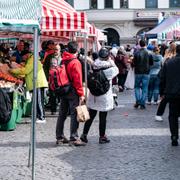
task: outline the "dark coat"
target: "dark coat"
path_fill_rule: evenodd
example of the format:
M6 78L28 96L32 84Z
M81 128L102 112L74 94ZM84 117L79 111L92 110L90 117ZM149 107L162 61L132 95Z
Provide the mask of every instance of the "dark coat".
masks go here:
M153 64L153 60L152 55L148 53L148 52L145 48L141 48L138 52L136 52L134 56L133 65L135 68L135 74L149 74L151 64L152 66Z
M128 62L128 57L122 54L118 54L120 55L117 55L115 59L115 63L119 70L119 74L126 74L128 67L127 60Z
M167 61L167 63L164 63L164 64L161 71L160 78L160 93L161 97L163 94L165 97L174 99L175 98L180 98L180 54L177 54L176 56Z

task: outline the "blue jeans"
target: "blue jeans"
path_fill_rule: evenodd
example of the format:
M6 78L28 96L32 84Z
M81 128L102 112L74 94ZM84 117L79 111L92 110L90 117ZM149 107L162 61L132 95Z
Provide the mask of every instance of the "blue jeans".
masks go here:
M149 77L149 75L147 74L135 74L135 93L136 103L140 105L145 105L145 103L148 91Z
M159 86L160 80L158 76L159 75L150 75L149 85L148 90L148 101L151 102L153 96L154 100L154 102L157 102L158 101L159 91Z

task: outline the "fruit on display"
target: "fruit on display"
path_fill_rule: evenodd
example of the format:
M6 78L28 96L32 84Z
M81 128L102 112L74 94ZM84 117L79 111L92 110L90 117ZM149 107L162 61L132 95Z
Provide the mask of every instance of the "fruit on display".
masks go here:
M2 73L1 71L0 73L0 79L5 80L11 82L17 83L18 84L22 83L22 80L16 78L11 75Z
M8 65L6 64L4 64L0 63L0 80L3 80L16 83L17 84L21 84L23 81L13 76L9 71L10 69Z

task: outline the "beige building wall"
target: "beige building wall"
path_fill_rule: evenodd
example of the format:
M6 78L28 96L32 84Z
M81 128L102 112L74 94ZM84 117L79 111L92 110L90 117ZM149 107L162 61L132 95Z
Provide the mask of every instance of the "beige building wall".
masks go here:
M169 0L158 0L158 8L169 8Z
M113 8L115 9L119 9L120 7L120 0L114 0L113 3Z
M129 8L120 8L120 0L113 0L113 8L111 9L104 9L104 0L98 0L98 8L96 9L90 9L90 5L89 0L74 0L74 5L75 9L80 10L85 10L87 14L88 20L90 23L94 23L96 27L103 30L109 28L116 30L120 37L120 43L123 44L131 43L135 42L135 38L138 32L144 29L149 28L153 28L156 24L157 26L158 16L159 12L163 12L171 14L171 12L180 12L179 8L174 8L170 9L169 6L169 0L158 0L158 8L154 9L146 9L145 6L145 0L129 0L128 2ZM137 17L137 14L141 15L139 16L141 17Z
M144 9L145 7L145 0L129 0L129 8L132 9Z

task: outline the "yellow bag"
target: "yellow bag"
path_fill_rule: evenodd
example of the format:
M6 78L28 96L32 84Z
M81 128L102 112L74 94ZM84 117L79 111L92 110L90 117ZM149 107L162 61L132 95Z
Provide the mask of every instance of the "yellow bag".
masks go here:
M86 105L84 104L85 105L80 105L76 107L77 115L77 120L80 122L85 122L90 119L89 112Z

